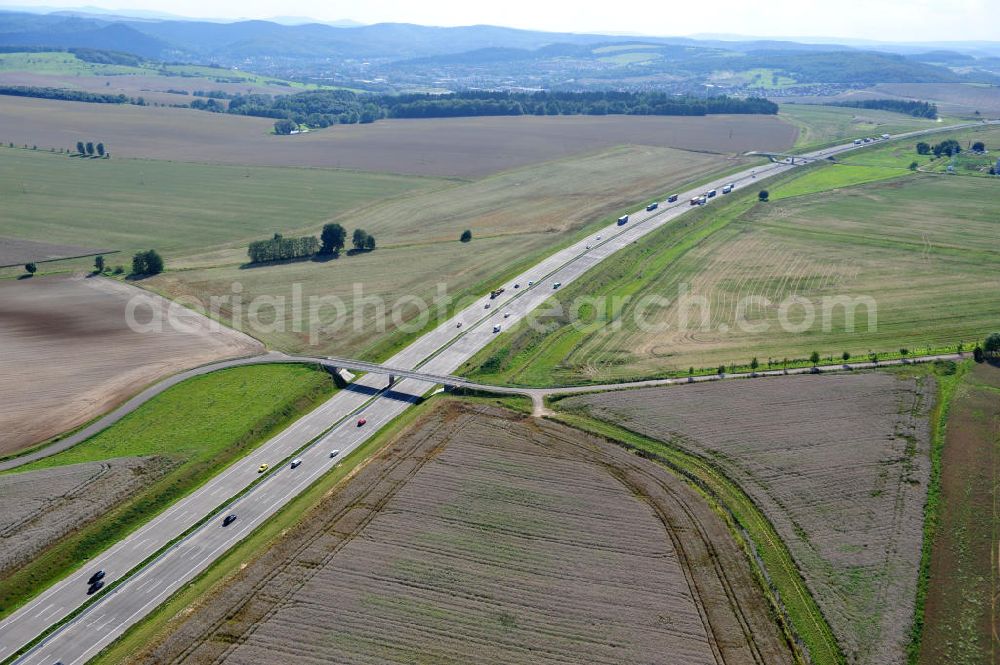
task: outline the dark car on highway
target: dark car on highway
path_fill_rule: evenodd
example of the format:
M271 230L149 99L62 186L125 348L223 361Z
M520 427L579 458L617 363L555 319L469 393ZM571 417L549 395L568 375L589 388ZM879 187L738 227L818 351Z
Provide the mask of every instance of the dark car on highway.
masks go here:
M86 594L90 595L98 591L104 586L104 582L101 580L97 580L90 585Z
M105 571L102 569L95 572L88 580L88 584L93 584L100 580L102 580L105 576Z
M224 518L223 523L223 527L227 527L238 518L235 514L229 514Z

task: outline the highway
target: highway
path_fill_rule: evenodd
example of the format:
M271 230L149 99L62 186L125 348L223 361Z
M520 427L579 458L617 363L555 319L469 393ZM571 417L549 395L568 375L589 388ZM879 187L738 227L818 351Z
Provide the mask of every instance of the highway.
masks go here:
M0 623L0 660L49 665L60 661L66 665L85 663L234 545L436 385L418 378L403 378L387 391L385 377L371 373L364 376L133 533L98 556L85 567L51 587ZM689 198L732 182L737 189L757 186L763 181L809 162L863 147L847 143L798 157L795 166L779 161L750 169L679 194L677 204L663 204L656 210L635 212L624 226L611 225L550 256L506 284L506 291L492 302L485 296L384 362L384 366L447 377L495 337L494 326L511 327L559 291L554 284L568 285L607 257L689 211ZM96 569L105 569L107 586L87 604L87 580ZM10 657L74 611L78 613L14 661ZM227 528L221 525L222 517L233 512L239 518ZM293 470L286 462L295 455L304 462ZM256 468L263 462L272 465L268 473L259 475ZM341 450L336 458L329 457L332 449ZM356 423L362 417L368 420L363 427ZM954 130L960 125L930 131Z

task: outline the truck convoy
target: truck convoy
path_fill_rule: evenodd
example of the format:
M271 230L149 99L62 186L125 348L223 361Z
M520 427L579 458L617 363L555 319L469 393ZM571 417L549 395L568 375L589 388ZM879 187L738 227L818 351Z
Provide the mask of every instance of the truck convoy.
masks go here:
M676 202L678 199L678 194L673 194L675 195L671 195L667 198L667 202L670 203Z
M728 194L732 192L734 188L734 183L730 183L725 185L722 189L722 193L724 194Z
M505 287L501 287L490 292L490 300L495 299L499 296L505 291Z
M646 206L646 211L650 211L654 210L658 208L658 202L653 202Z
M620 217L619 217L617 221L617 226L622 226L626 224L629 220L629 215L624 215Z

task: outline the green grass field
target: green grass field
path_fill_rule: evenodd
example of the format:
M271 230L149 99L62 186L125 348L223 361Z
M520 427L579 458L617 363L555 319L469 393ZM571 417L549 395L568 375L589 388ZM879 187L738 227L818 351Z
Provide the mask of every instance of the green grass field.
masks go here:
M311 226L314 233L326 219L337 217L363 205L411 191L438 186L441 181L434 179L334 170L232 166L123 159L86 159L4 146L0 150L0 198L4 203L4 235L39 241L118 249L126 254L139 249L156 248L169 260L213 247L237 245L244 261L246 242Z
M759 204L752 194L733 197L723 206L690 213L680 225L663 228L643 243L619 253L560 293L559 300L568 307L580 296L608 297L604 319L615 324L606 326L593 318L594 309L581 308L582 324L563 319L548 335L525 328L506 332L462 369L479 380L528 385L544 385L627 380L685 373L688 369L747 364L754 355L764 367L769 360L804 359L816 350L824 360L847 351L854 357L906 348L913 352L970 343L993 329L1000 300L1000 248L994 183L982 179L917 175L911 177ZM636 314L649 296L666 296L671 302L641 309L643 322L655 328L641 330ZM707 307L680 304L681 290L706 299ZM804 306L789 305L793 296L809 300L813 321L806 321ZM836 304L836 297L852 298L853 327L844 307ZM783 302L788 325L781 324Z
M140 66L95 63L82 60L71 52L40 52L0 53L0 73L13 72L65 76L165 76L165 83L172 77L175 81L175 87L188 86L192 79L204 79L196 87L209 90L216 79L235 80L251 86L264 86L276 83L293 91L326 87L283 80L232 69L194 65L148 63Z
M988 176L988 168L996 162L996 151L1000 150L1000 128L985 126L980 128L963 130L903 141L895 141L845 155L824 168L814 168L801 176L769 190L773 200L832 190L867 183L913 175L910 165L916 161L919 171L946 174L948 165L953 164L956 173L962 175ZM920 140L932 145L949 138L957 139L966 150L953 160L947 157L936 158L932 155L918 155L915 146ZM974 155L967 149L976 141L983 141L992 151L986 155Z
M885 133L895 134L940 126L936 121L918 118L887 111L801 104L781 104L779 113L785 120L800 127L800 133L795 145L796 149L803 150L814 149L846 140Z
M55 581L85 563L89 557L121 539L180 498L332 395L335 389L331 377L324 371L301 365L262 365L223 370L193 378L172 387L101 433L69 449L6 473L26 473L35 469L128 456L163 456L175 461L175 466L164 476L99 519L64 537L26 566L0 580L0 616L4 616Z

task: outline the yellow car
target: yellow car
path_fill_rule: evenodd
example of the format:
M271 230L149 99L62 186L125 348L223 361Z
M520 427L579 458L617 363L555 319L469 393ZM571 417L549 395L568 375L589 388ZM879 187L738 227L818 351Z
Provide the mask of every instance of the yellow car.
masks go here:
M262 473L266 471L269 467L270 466L266 463L262 463L258 468L258 473Z

